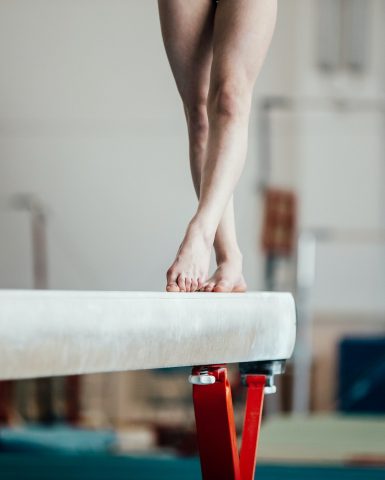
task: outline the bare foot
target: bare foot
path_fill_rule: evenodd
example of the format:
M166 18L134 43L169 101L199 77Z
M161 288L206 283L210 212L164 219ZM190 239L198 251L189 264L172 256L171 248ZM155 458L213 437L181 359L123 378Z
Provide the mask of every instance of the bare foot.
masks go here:
M201 289L207 280L212 243L203 233L201 229L190 223L182 243L179 249L175 260L167 272L167 283L166 290L170 292L193 292Z
M218 267L214 273L207 282L206 282L202 291L209 292L245 292L247 288L245 280L242 273L242 260L227 260L222 262L218 262Z

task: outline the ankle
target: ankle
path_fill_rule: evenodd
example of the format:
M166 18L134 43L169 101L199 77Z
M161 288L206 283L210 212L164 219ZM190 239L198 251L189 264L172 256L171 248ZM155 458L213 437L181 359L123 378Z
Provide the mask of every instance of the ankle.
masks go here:
M200 236L206 244L210 247L213 245L215 235L215 231L209 225L202 221L198 218L194 217L189 223L187 231L193 235Z
M227 250L216 250L216 259L217 265L220 265L224 263L234 263L239 265L242 267L243 260L243 256L239 248L236 245L236 247L225 249Z

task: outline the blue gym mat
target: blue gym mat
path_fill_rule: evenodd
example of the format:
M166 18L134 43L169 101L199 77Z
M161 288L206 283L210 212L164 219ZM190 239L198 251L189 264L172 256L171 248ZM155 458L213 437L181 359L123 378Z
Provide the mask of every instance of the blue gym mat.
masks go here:
M44 427L37 425L32 425L13 428L0 428L0 453L26 453L33 452L43 454L47 453L60 454L97 454L95 453L104 454L114 449L116 442L116 433L112 430L96 430L77 428L59 424L48 427Z
M178 459L136 458L106 455L90 455L50 454L0 453L0 480L142 480L166 479L171 480L197 480L201 479L198 459ZM261 465L257 467L256 478L262 480L385 480L385 469L351 468L340 467L278 466Z
M76 429L63 425L47 428L33 426L8 429L3 427L0 432L0 480L142 480L164 479L171 480L201 480L200 467L198 458L182 459L169 456L165 457L133 457L114 455L108 452L113 452L116 442L115 433L109 430L95 431L84 429ZM379 469L315 466L262 465L257 466L256 479L264 480L385 480L385 469Z

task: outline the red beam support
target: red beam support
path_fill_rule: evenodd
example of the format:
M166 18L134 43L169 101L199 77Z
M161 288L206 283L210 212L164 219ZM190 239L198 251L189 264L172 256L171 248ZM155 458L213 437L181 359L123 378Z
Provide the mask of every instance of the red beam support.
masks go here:
M11 423L12 399L12 393L14 382L7 380L3 381L0 381L0 425L7 425Z
M231 390L227 375L227 369L223 367L210 367L207 373L215 378L215 383L207 385L193 385L193 397L202 474L203 480L241 480L235 427L232 403ZM193 370L193 375L199 373Z
M192 372L193 396L200 460L203 480L253 480L256 460L256 453L263 403L265 380L265 375L246 375L248 390L241 455L239 459L230 384L227 375L227 369L222 366L210 366L208 367L194 367ZM209 376L214 383L207 382Z
M78 425L81 419L80 416L80 411L81 407L80 402L81 380L81 375L72 375L64 378L65 386L65 395L66 411L65 413L66 421L73 425Z
M247 397L242 439L242 443L240 455L240 462L241 476L242 480L250 480L254 479L256 463L259 434L262 416L264 394L264 390L266 379L265 375L246 375L246 384L248 388Z

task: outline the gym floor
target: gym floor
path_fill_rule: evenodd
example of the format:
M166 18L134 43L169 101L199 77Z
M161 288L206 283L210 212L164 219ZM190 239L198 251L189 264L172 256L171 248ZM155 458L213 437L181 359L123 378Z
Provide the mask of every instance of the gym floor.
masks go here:
M2 480L58 480L79 480L85 478L92 480L149 480L156 478L196 480L201 479L198 459L173 459L169 458L159 459L146 457L140 458L100 455L79 456L75 455L43 455L10 453L0 455L0 471ZM295 480L310 479L314 480L323 479L327 476L328 480L362 480L383 480L385 476L385 469L332 466L321 466L271 465L264 464L257 466L256 477L260 480Z
M199 461L196 456L183 458L169 452L124 455L111 453L116 451L117 436L113 431L81 429L63 426L25 428L2 428L0 436L0 480L77 480L81 478L92 480L118 480L122 479L148 480L158 478L193 480L201 478ZM327 476L329 480L339 479L370 480L385 479L385 416L365 417L342 415L318 415L307 418L292 416L275 417L265 422L262 431L256 475L259 480L323 479Z

